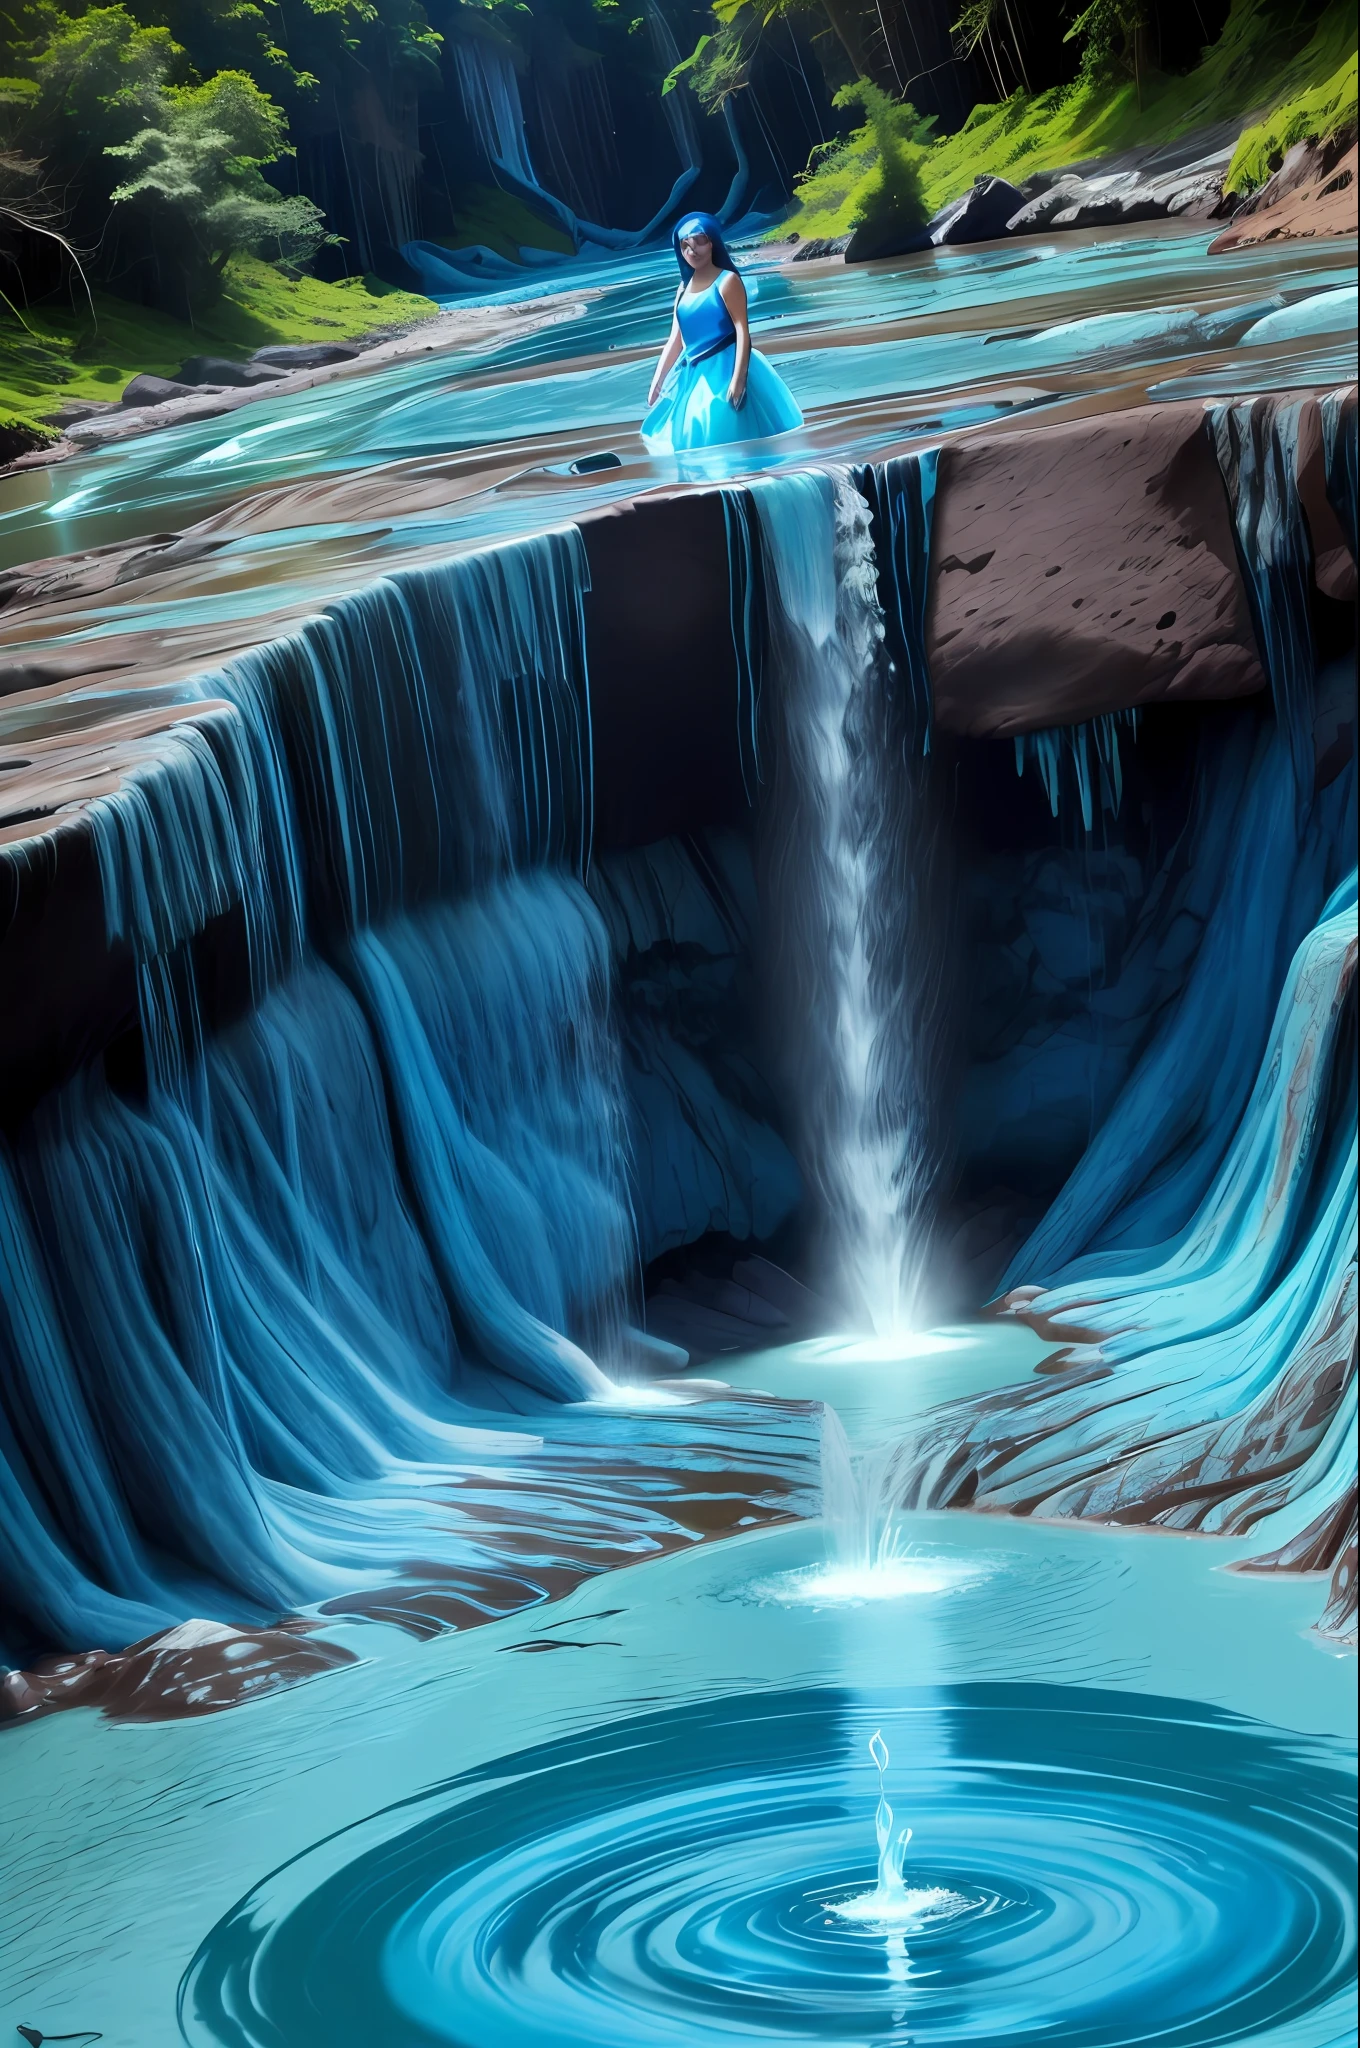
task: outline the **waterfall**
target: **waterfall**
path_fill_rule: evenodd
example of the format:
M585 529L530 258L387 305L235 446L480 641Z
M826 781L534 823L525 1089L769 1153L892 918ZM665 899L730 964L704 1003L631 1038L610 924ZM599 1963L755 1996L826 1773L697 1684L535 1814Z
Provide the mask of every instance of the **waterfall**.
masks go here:
M1209 409L1210 430L1232 509L1240 562L1277 718L1291 755L1301 807L1313 793L1316 656L1311 615L1312 546L1297 487L1297 453L1301 415L1311 399L1285 400L1273 396L1223 402Z
M1059 816L1064 760L1071 762L1084 832L1092 833L1097 793L1102 812L1117 816L1122 802L1123 780L1119 733L1122 725L1136 738L1141 717L1136 706L1072 726L1045 729L1014 736L1016 774L1023 776L1028 763L1036 767L1054 817Z
M189 1615L245 1621L370 1586L416 1559L468 1565L458 1516L428 1500L456 1460L522 1452L533 1440L467 1426L486 1413L609 1392L597 1362L636 1351L625 1320L637 1266L607 932L582 884L591 822L589 707L583 640L584 551L572 529L390 579L336 604L295 632L177 690L163 729L121 742L116 773L69 826L93 836L110 951L132 955L139 1007L135 1031L42 1100L0 1155L0 1603L49 1641L117 1644Z
M926 1208L939 1162L933 1115L941 1002L940 908L932 883L937 846L917 739L914 747L897 744L904 681L888 658L868 505L846 471L798 473L758 483L749 492L758 512L769 602L769 662L779 685L766 693L777 729L770 826L778 958L775 965L801 1166L818 1202L827 1282L855 1323L888 1340L909 1329L920 1311L927 1247Z

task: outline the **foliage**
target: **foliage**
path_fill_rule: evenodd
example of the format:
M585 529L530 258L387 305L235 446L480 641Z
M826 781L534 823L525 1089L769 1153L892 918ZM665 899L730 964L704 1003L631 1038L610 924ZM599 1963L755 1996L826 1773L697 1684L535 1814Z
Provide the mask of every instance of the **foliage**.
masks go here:
M1137 67L1139 38L1149 25L1149 8L1146 0L1089 0L1089 4L1077 15L1065 38L1082 46L1084 73L1097 78L1120 72L1132 75Z
M981 174L1003 175L1017 183L1034 173L1135 146L1165 142L1212 123L1242 118L1264 106L1277 106L1299 90L1319 84L1340 60L1346 43L1353 54L1356 46L1355 13L1345 0L1332 0L1321 21L1302 19L1294 0L1234 0L1223 31L1195 68L1180 78L1154 74L1144 80L1142 107L1132 78L1083 72L1073 85L975 108L964 129L936 143L920 164L926 201L932 210L954 197ZM1321 45L1337 51L1328 65L1325 53L1309 57ZM1326 24L1343 47L1323 36Z
M96 290L93 307L28 309L22 322L0 307L0 407L31 419L54 410L65 399L116 400L131 377L142 369L169 376L191 355L204 352L237 357L272 342L359 339L385 327L403 327L438 313L437 305L420 295L399 291L372 277L333 285L310 277L290 278L260 259L238 257L228 262L217 306L191 324Z
M1355 11L1349 0L1332 0L1309 43L1290 66L1281 84L1282 95L1266 118L1247 128L1240 137L1228 173L1227 190L1242 195L1258 188L1279 165L1288 149L1298 141L1327 139L1347 132L1354 134L1357 127L1357 40Z
M796 191L798 232L805 237L839 235L882 220L915 224L926 218L926 203L920 168L929 144L934 120L920 116L909 103L896 101L865 79L840 88L834 99L838 108L862 107L867 119L847 137L815 151Z
M453 249L482 245L514 261L520 247L527 245L570 254L575 246L559 224L542 219L523 199L492 186L472 185L461 189L455 210L455 233L436 238L441 245Z
M232 255L269 252L281 260L306 260L325 240L324 217L308 198L282 196L264 181L261 170L287 153L284 112L243 72L221 71L204 84L161 89L152 118L128 142L106 146L105 155L126 161L133 173L109 194L114 207L128 207L144 216L153 244L175 247L190 303L200 307L214 301L226 263Z

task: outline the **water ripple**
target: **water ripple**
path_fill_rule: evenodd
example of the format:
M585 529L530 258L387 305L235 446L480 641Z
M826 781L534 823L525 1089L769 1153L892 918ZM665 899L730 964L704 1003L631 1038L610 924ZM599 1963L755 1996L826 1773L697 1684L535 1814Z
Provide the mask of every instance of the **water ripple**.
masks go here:
M1354 1778L1338 1748L1187 1703L1073 1688L1000 1684L870 1695L826 1691L735 1697L616 1723L485 1766L319 1844L259 1886L208 1936L181 1987L181 2026L195 2048L373 2048L687 2048L732 2041L947 2048L1030 2040L1050 2048L1197 2048L1252 2038L1320 2048L1344 2026L1353 1962ZM928 1903L913 1923L893 1930L835 1911L874 1883L876 1781L865 1744L878 1725L890 1741L892 1803L914 1828L905 1879Z

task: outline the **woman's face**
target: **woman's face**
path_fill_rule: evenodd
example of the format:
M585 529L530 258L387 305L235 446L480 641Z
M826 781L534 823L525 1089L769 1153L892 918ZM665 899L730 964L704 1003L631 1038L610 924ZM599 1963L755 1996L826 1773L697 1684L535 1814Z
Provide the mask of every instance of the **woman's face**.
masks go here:
M695 270L705 267L711 261L712 251L712 242L709 236L700 232L681 237L680 252L688 265Z

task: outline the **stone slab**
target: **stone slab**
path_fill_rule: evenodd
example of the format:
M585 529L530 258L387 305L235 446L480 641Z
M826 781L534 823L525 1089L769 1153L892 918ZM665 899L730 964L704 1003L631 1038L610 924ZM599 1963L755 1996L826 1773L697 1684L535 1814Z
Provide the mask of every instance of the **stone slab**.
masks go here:
M1265 689L1229 521L1225 494L1199 404L1168 405L947 445L940 453L926 640L938 726L972 736L1011 734L1074 722L1148 702L1236 698Z

